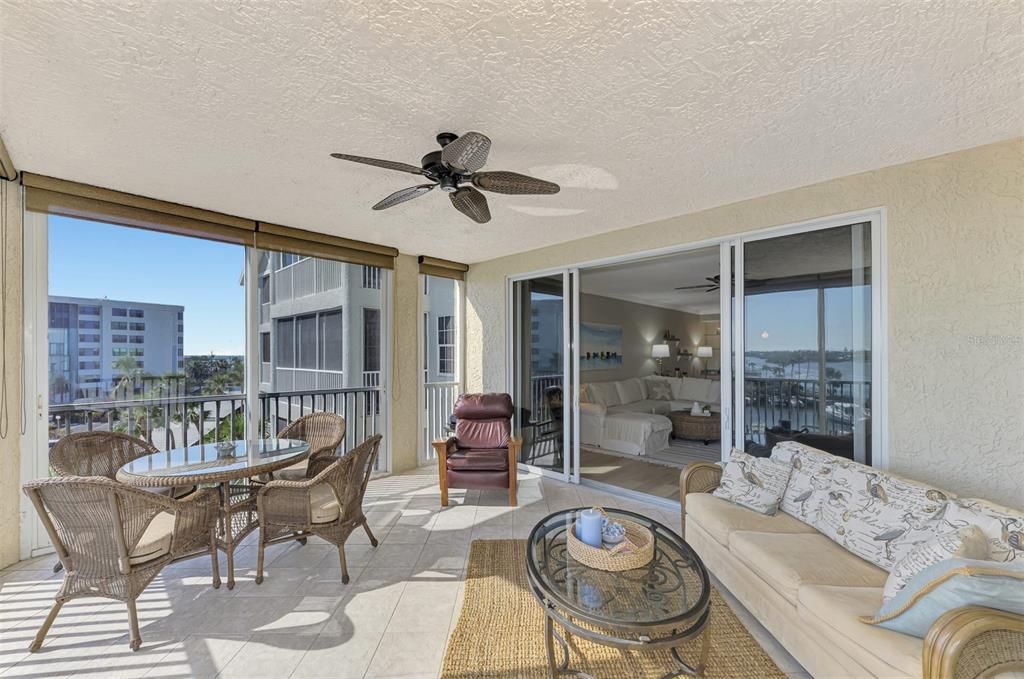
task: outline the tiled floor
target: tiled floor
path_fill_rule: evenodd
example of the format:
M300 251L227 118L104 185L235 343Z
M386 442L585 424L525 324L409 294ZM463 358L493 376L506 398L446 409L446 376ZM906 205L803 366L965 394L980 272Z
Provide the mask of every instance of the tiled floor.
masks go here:
M355 532L345 549L353 581L342 586L336 551L324 542L281 545L268 549L266 576L262 586L254 583L256 551L251 538L238 554L235 590L213 590L209 584L209 561L201 557L167 567L138 601L143 647L133 654L127 646L127 614L124 604L101 599L81 599L64 606L40 652L29 654L26 649L47 612L61 577L52 573L53 556L24 562L0 572L0 677L236 677L437 678L449 632L456 621L470 540L477 538L525 538L535 523L552 510L581 506L603 505L635 510L677 527L678 514L657 507L535 477L521 478L518 508L507 508L503 492L453 491L451 507L440 510L435 469L425 468L371 482L367 497L367 515L381 546L373 550L362 531ZM799 665L744 611L731 601L743 620L784 671L795 677L806 677Z

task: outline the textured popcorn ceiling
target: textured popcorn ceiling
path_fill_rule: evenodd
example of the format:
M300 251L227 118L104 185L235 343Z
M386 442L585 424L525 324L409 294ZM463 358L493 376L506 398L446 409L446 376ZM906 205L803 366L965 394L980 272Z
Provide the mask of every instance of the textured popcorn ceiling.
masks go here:
M400 2L60 2L0 1L0 130L17 165L23 169L246 216L394 245L406 252L474 262L1014 136L1022 131L1020 2L750 2L742 4L654 2ZM333 150L417 163L441 130L486 132L494 142L489 168L532 173L563 184L559 196L490 196L493 221L480 227L454 211L440 191L379 214L368 210L383 195L417 182L416 177L329 159Z

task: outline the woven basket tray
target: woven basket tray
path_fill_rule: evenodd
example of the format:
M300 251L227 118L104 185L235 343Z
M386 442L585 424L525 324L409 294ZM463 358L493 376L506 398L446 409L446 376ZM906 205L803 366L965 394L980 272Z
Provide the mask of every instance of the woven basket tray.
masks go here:
M650 530L637 523L622 519L615 519L625 527L626 539L637 547L631 551L612 553L610 549L593 547L576 538L576 522L572 524L567 535L567 545L569 553L575 560L591 568L607 571L623 571L643 567L652 560L654 552L654 538Z

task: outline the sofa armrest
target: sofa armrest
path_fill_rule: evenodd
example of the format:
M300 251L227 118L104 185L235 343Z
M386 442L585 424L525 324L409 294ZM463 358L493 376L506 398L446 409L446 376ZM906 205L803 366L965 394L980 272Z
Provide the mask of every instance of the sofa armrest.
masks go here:
M922 658L924 679L973 679L992 676L1001 672L1024 671L1024 616L978 606L968 606L949 611L936 620L925 637Z
M688 464L680 474L680 482L681 534L685 539L686 495L690 493L705 493L714 491L718 487L722 474L722 469L718 464L707 462L693 462Z
M595 403L579 403L580 416L588 415L594 417L603 417L607 411L607 407L603 405Z

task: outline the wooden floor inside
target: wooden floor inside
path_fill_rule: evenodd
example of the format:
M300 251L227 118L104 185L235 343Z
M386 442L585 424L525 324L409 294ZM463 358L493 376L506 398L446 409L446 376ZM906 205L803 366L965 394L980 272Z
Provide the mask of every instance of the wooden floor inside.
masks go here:
M688 463L694 461L718 461L720 455L718 443L714 442L707 446L700 444L675 445L674 441L670 448L655 454L650 462L643 457L623 456L585 447L580 449L581 463L580 474L582 478L675 501L679 501L679 474Z

